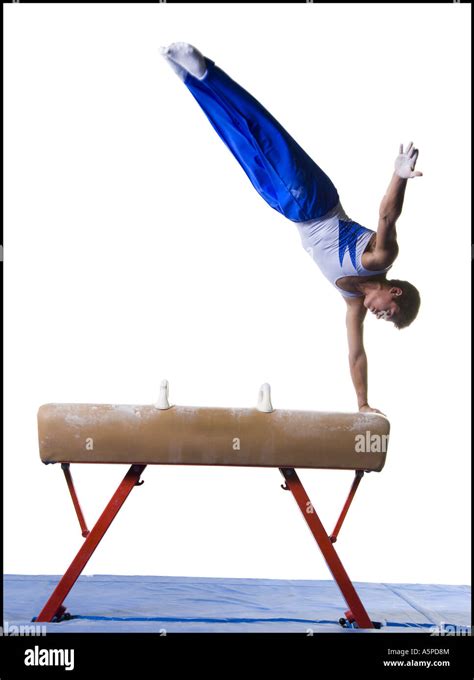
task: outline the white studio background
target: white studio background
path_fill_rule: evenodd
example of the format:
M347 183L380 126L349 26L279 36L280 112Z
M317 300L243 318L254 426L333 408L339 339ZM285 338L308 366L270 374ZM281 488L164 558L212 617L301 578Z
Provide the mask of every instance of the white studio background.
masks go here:
M423 297L419 318L405 331L368 317L365 334L369 361L369 400L391 419L392 433L385 471L366 475L336 545L351 577L357 581L466 584L470 575L469 391L470 138L469 5L242 5L90 4L5 5L5 362L5 573L62 574L81 544L79 528L60 466L43 466L38 455L36 412L47 402L153 403L162 378L168 378L172 403L200 406L254 406L261 383L270 381L275 408L350 411L356 408L347 362L344 303L302 248L296 227L262 201L189 92L158 53L158 47L178 40L193 43L263 103L335 182L348 215L362 224L376 229L379 204L390 178L399 143L414 140L420 151L418 165L425 177L409 181L399 229L400 253L392 275L415 282ZM329 573L291 495L282 491L279 470L149 466L84 572L88 573L327 579ZM90 527L125 473L123 466L72 466L80 500ZM332 529L352 481L352 472L303 471L299 473L328 530Z

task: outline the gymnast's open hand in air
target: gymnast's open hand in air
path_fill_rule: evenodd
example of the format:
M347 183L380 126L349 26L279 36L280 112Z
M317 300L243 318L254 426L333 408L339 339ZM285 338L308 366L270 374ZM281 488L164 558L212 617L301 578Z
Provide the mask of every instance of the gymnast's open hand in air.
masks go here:
M423 172L415 171L415 167L418 156L418 149L414 149L413 142L410 143L405 151L403 149L403 144L400 144L399 154L395 162L395 170L399 176L405 179L421 176Z
M338 192L332 181L261 103L195 47L179 41L161 49L161 53L195 98L218 134L240 164L254 187L268 204L296 225L304 248L346 303L346 324L350 373L360 411L382 413L368 404L367 358L363 341L363 324L368 311L377 319L389 320L398 330L409 326L418 314L421 299L418 290L408 281L386 277L398 255L396 224L402 209L408 179L422 176L421 172L415 169L419 152L410 141L405 150L401 144L392 177L380 205L377 231L363 226L350 218L342 206Z

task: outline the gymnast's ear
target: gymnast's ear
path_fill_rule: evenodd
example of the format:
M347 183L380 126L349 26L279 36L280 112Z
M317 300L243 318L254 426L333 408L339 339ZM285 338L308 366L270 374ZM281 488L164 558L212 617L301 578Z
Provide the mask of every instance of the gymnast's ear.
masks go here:
M393 297L398 297L402 295L403 294L403 290L399 287L394 286L390 287L389 292L392 296Z

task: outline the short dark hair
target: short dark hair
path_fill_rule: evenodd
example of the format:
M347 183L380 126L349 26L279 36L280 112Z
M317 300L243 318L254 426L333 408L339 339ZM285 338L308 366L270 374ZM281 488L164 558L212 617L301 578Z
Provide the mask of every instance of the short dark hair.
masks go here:
M396 298L396 301L399 307L399 311L392 319L394 324L397 329L401 329L409 326L416 317L418 313L420 305L420 294L416 287L406 281L393 279L385 281L389 288L398 286L402 291L402 295Z

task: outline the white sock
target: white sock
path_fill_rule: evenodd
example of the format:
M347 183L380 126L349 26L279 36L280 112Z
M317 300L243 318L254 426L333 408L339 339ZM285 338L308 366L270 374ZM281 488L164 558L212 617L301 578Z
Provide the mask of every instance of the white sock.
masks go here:
M163 47L160 51L163 56L172 61L198 79L203 79L207 72L205 60L201 52L196 48L188 43L180 42L175 42L167 47Z
M183 68L176 63L166 55L162 50L167 48L160 48L160 51L163 56L168 64L178 76L182 81L184 81L188 72Z

